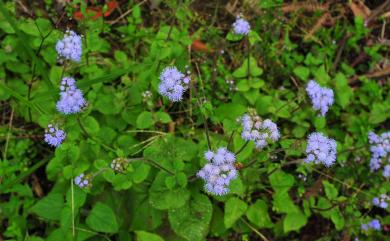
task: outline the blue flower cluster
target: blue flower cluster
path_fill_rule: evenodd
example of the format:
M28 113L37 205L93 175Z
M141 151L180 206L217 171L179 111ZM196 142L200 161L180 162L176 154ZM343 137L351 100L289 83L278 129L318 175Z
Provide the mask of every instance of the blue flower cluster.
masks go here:
M321 112L319 113L323 116L324 116L332 105L334 101L334 97L333 90L328 88L324 88L319 85L318 83L313 80L310 80L306 88L306 90L311 100L314 109Z
M44 138L45 142L52 146L56 147L60 145L64 140L66 136L66 133L62 130L52 124L49 124L47 129L45 131Z
M81 174L74 179L74 183L81 188L88 188L92 186L92 185L91 181L92 177L91 175L86 175L83 173Z
M334 164L336 160L336 151L337 145L335 140L325 137L322 133L314 132L309 135L308 140L306 151L307 156L304 161L308 163L309 163L313 162L317 164L321 163L328 167Z
M161 95L165 96L170 100L174 102L182 101L182 97L184 93L188 88L189 83L190 81L190 77L186 76L182 73L174 66L172 67L166 67L162 72L160 76L161 81L159 85L158 90Z
M242 35L247 35L249 33L250 29L250 24L240 16L238 16L233 24L233 30L235 34Z
M370 132L368 135L369 143L371 144L370 149L371 153L370 166L371 171L375 171L381 168L382 164L384 167L384 171L383 169L382 175L386 178L390 176L390 132L386 132L379 135L375 134L374 132Z
M377 230L377 231L381 230L381 225L379 220L378 219L374 219L372 220L367 224L362 224L361 227L362 230L367 231L370 229Z
M388 201L390 199L386 194L382 194L378 197L374 197L372 201L373 205L377 206L381 208L386 209L388 207L388 203L385 201Z
M57 103L57 110L65 114L70 114L77 113L81 111L83 107L85 107L87 103L84 98L82 92L77 88L75 83L75 79L70 77L64 77L61 82L60 90L61 90L60 96L60 100Z
M254 113L246 114L241 118L242 127L243 129L241 135L244 140L249 141L254 141L256 148L261 149L265 147L268 143L277 141L280 137L280 134L276 124L268 119L262 120L259 116Z
M67 30L63 39L58 41L55 48L60 58L77 62L81 61L82 48L82 44L81 37L74 32L75 31Z
M236 159L234 154L230 152L225 148L221 147L215 152L208 150L204 155L205 159L208 161L205 165L196 175L201 178L206 182L204 186L207 192L216 195L226 195L229 191L229 187L230 181L237 178L237 171L234 165Z

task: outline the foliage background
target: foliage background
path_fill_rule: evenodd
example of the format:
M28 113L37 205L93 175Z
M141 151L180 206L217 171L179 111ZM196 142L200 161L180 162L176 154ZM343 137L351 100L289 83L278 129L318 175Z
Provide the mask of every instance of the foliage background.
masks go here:
M389 182L379 173L368 172L370 156L367 135L369 131L382 132L389 129L390 106L388 49L389 44L385 13L390 10L387 1L371 1L365 4L342 1L291 3L280 0L254 1L106 1L44 1L0 1L0 86L1 114L0 137L2 157L0 164L0 240L129 240L150 241L173 240L177 241L226 240L346 240L388 240L390 221L388 211L372 207L371 198L390 191ZM244 145L236 118L247 112L252 107L263 117L277 122L282 135L281 141L262 151L256 151L251 143L237 156L241 176L231 184L231 194L221 197L210 196L203 191L203 182L193 177L204 164L203 153L207 148L206 129L213 148L229 145L230 150L237 151ZM75 76L88 101L88 108L81 114L64 117L55 110L63 68L58 62L54 46L67 28L83 34L83 56L81 64L66 65L65 74ZM183 71L187 65L191 71L192 85L182 103L172 104L156 92L160 70L169 65L175 65ZM302 164L307 135L314 131L320 131L334 138L338 145L337 163L330 168ZM336 101L325 118L318 117L311 107L304 89L309 78L334 89ZM43 143L44 128L52 121L60 122L68 134L65 143L55 150ZM240 12L250 21L252 30L247 38L235 37L230 31L232 22ZM83 190L72 184L73 178L83 172L94 175L92 189ZM119 157L132 159L126 172L117 174L108 168L112 160ZM379 218L383 226L380 232L361 232L360 225L373 218ZM142 93L148 90L152 92L152 98L144 99ZM114 9L108 2L117 2Z

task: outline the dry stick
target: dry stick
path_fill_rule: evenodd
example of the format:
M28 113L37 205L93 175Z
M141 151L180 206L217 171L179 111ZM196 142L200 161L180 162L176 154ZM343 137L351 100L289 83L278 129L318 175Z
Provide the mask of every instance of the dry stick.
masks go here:
M114 25L115 24L119 21L125 17L129 14L131 13L135 6L134 7L131 8L124 13L122 14L116 19L109 23L110 25ZM136 6L140 6L144 4L147 1L145 0L140 3L136 5Z
M347 40L349 39L350 35L348 32L342 39L339 43L339 47L335 60L333 64L332 70L333 72L336 71L342 55L342 53L346 45Z
M368 16L367 20L365 22L366 25L368 26L372 20L379 16L384 10L385 12L387 8L390 7L390 0L387 0L386 2L381 5L377 8L373 10L370 16Z
M204 128L206 137L209 150L213 149L212 148L209 134L207 120L205 116L203 114L201 110L200 111L201 115L203 119L204 124ZM201 84L203 92L204 94L203 82L200 73L199 67L197 63L195 63L198 75L198 77L202 84ZM201 104L198 97L197 99L198 105L200 108ZM198 96L199 98L199 94L198 92Z
M366 195L371 197L374 195L371 195L371 194L364 191L359 188L357 188L346 183L342 181L337 178L331 176L315 168L313 168L313 170L321 175L322 175L341 184L347 187L348 188L352 189L358 192L361 192Z
M260 236L263 241L269 241L265 236L248 222L243 218L240 218L244 223L245 224L254 232L259 236Z
M235 130L233 130L230 136L228 142L227 147L228 151L231 144L233 137L235 133Z

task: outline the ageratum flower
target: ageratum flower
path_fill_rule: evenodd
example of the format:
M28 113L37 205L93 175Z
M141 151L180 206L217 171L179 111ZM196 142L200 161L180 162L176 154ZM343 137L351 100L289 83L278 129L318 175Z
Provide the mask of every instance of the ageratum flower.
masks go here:
M76 87L75 83L75 79L70 77L64 77L61 82L60 90L61 90L60 96L60 100L57 103L57 110L65 114L70 114L77 113L81 111L83 107L85 107L87 103L84 98L82 92Z
M379 230L381 229L381 225L379 220L378 219L375 219L371 220L368 224L369 227L375 230Z
M238 16L233 24L233 30L235 34L242 35L247 35L249 33L250 29L250 24L240 16Z
M161 95L165 96L170 100L174 102L182 101L182 97L184 93L188 88L189 83L190 81L190 77L186 76L182 73L174 66L172 67L166 67L162 72L160 76L161 81L159 85L158 90Z
M215 153L210 150L206 151L204 155L205 159L208 161L205 165L197 174L197 176L205 181L204 187L206 191L212 194L221 196L229 193L229 187L230 181L237 178L237 171L234 165L235 159L235 155L227 150L228 149L221 147Z
M388 203L385 201L389 200L389 198L386 194L382 194L378 197L374 197L372 201L373 205L380 207L384 209L386 209L388 207Z
M316 132L310 134L308 138L308 142L306 150L307 156L305 160L305 162L309 163L313 162L317 164L321 163L328 167L334 164L336 160L336 151L337 145L335 140L325 137L323 134Z
M112 169L116 172L122 173L127 170L127 169L129 165L129 160L122 157L118 157L120 158L114 158L110 165Z
M92 176L90 175L86 175L83 173L82 173L74 179L74 183L81 188L90 188L92 185Z
M277 125L269 119L262 120L253 110L249 114L245 114L240 120L243 128L241 135L244 140L249 141L253 141L258 149L262 149L269 143L276 142L280 138L280 134Z
M370 166L371 171L375 171L380 169L383 164L384 168L382 174L385 178L390 176L390 132L386 132L381 134L382 135L376 135L373 131L368 134L369 143L371 144L370 149L371 153Z
M45 131L44 138L45 142L52 146L56 147L60 145L64 140L66 136L66 133L62 130L52 124L49 124L47 129Z
M311 100L314 109L318 111L320 111L320 115L323 116L328 112L330 105L331 107L334 101L334 97L333 90L329 88L324 88L322 87L317 83L313 80L310 80L306 88L306 90Z
M80 62L81 60L82 48L82 44L81 37L74 32L75 31L67 30L63 39L58 41L56 45L56 50L58 54L60 59L73 60L71 61Z

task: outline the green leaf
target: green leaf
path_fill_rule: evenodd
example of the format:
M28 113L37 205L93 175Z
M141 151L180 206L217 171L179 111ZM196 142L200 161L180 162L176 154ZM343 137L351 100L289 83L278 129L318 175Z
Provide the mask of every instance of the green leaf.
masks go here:
M307 217L300 211L296 212L288 213L285 217L283 221L283 229L285 233L287 233L291 231L296 231L306 225L307 221Z
M239 116L240 116L245 113L247 109L245 106L235 103L230 103L226 104L223 104L218 107L215 111L215 115L214 118L218 118L221 122L222 121L225 119L229 119L234 120Z
M331 200L333 200L337 199L338 193L338 191L336 187L332 184L325 180L322 181L324 187L326 196Z
M269 180L271 185L274 190L278 192L281 191L286 191L290 189L293 185L295 181L294 177L291 175L284 172L280 170L276 171L269 176Z
M74 187L73 190L73 202L72 200L72 191L70 187L68 191L66 194L66 199L67 205L72 205L72 202L73 204L75 209L77 209L83 206L86 200L86 196L87 196L86 192L79 188Z
M248 40L249 38L250 45L254 45L255 43L260 41L261 39L257 32L255 31L250 31L248 35Z
M258 67L256 59L251 56L250 57L245 59L241 67L240 67L233 72L233 76L236 78L242 78L250 76L255 77L262 75L263 71L260 67ZM249 63L249 68L248 65L248 61Z
M133 180L133 182L138 184L139 183L143 182L148 176L151 168L150 166L143 163L139 163L138 165L136 164L134 168L136 170L132 173L131 173Z
M201 194L197 194L185 205L181 208L177 209L169 210L168 215L169 221L173 230L175 231L175 233L189 241L198 241L205 240L205 236L207 235L212 215L212 205L210 201L206 195Z
M237 41L241 40L244 36L243 35L239 35L235 34L231 31L229 31L226 37L227 40L232 41Z
M180 188L168 189L165 180L170 175L164 172L165 171L160 171L157 175L149 191L149 201L152 206L157 209L162 210L179 208L186 204L190 196L190 192L184 188Z
M165 240L158 235L153 233L151 233L144 231L136 231L137 239L137 241L163 241Z
M61 216L61 212L64 206L64 200L62 194L56 193L49 193L48 195L40 200L32 207L30 211L34 213L43 218L51 220L59 220Z
M309 74L310 74L310 70L306 67L302 66L297 66L293 71L295 75L296 75L302 80L308 80Z
M117 114L121 111L122 108L120 104L117 100L114 99L114 95L111 93L99 93L98 96L96 103L95 101L95 106L97 110L104 114L108 115Z
M157 121L164 123L170 123L172 120L169 114L165 112L157 112L156 115Z
M273 226L272 222L269 215L268 210L267 204L263 200L259 199L256 202L249 207L246 213L246 215L249 221L250 221L258 227L261 228L269 228Z
M153 116L151 112L150 112L145 111L141 113L137 118L136 124L137 128L144 129L148 128L154 125L154 121Z
M99 124L94 117L90 116L86 116L82 121L83 125L86 130L88 134L97 134L95 133L99 132L100 128Z
M273 208L276 212L281 213L286 213L295 212L298 210L299 210L292 200L287 191L278 191L273 194Z
M369 115L369 122L372 124L378 124L383 122L389 118L390 118L390 105L386 105L382 103L374 103L371 109L371 111Z
M244 214L247 209L247 204L243 201L240 199L236 197L231 197L225 204L225 208L224 223L226 228L228 228L232 227L237 220Z
M337 230L342 230L344 228L345 222L344 218L342 214L339 210L338 208L336 209L334 209L331 215L331 219L333 223L334 223Z
M115 233L118 231L119 227L116 218L116 216L112 209L104 203L98 202L93 207L86 219L86 224L92 229L99 232L110 233Z
M336 89L335 94L336 92L336 100L340 105L344 110L348 105L349 105L351 97L353 96L353 92L351 87L349 86L348 81L344 74L340 73L337 73L335 77L335 81Z

